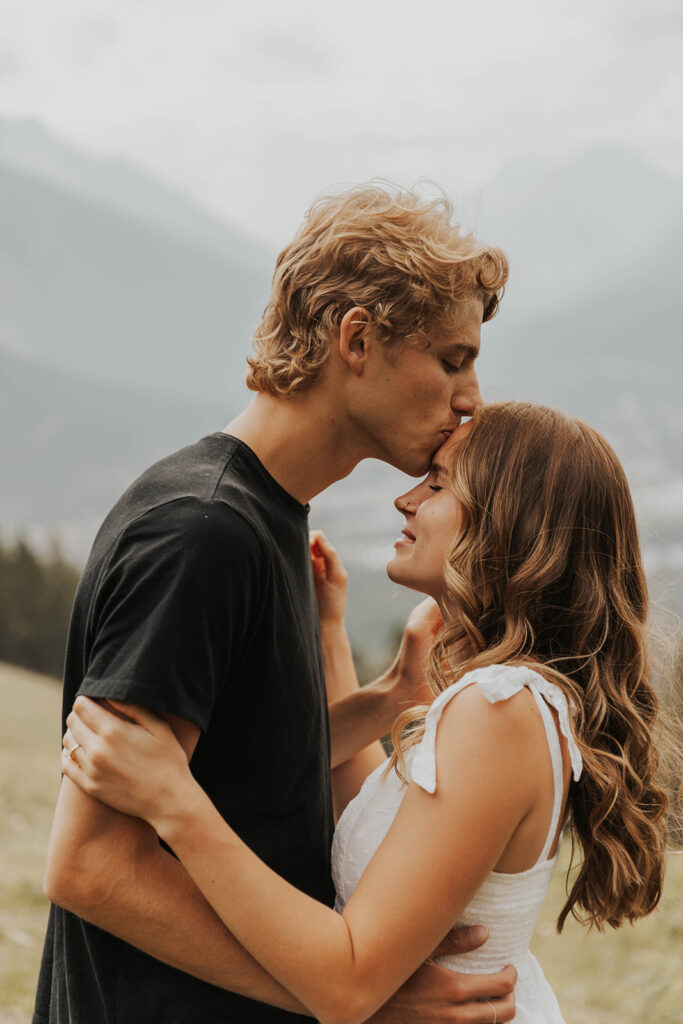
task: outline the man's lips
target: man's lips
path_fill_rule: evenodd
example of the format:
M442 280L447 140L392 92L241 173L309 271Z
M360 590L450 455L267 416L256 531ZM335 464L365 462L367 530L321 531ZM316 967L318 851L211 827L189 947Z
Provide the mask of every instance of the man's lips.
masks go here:
M454 425L449 427L444 427L438 432L440 440L440 444L439 447L447 442L453 433L459 428L460 422L459 422Z

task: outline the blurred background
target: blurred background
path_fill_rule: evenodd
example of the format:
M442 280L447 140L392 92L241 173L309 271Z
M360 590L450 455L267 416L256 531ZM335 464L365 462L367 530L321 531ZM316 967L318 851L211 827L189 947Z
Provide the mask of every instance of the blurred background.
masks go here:
M267 297L274 260L315 196L376 177L449 194L463 226L508 252L512 275L498 318L484 327L480 374L485 397L541 400L586 418L607 434L631 479L659 625L674 645L683 601L683 349L678 311L683 230L683 7L673 0L559 3L549 0L464 4L448 0L348 2L252 0L60 0L1 0L0 70L0 661L59 678L72 592L100 520L127 484L153 460L226 424L249 398L243 382L250 337ZM53 775L59 742L58 691L54 684L6 666L0 679L7 736L4 756L4 869L13 891L0 911L0 956L5 958L4 1019L26 1021L42 930L41 861L57 777ZM383 667L414 596L392 589L382 569L401 525L391 501L409 482L390 467L368 462L313 502L311 520L338 545L352 578L348 623L362 676ZM603 1021L584 968L564 1004L568 1024ZM631 1017L619 991L603 1019L673 1021L663 1004L639 1004ZM16 783L28 747L48 774L30 793ZM675 990L660 958L653 961L652 983L663 998ZM680 888L672 928L683 931Z

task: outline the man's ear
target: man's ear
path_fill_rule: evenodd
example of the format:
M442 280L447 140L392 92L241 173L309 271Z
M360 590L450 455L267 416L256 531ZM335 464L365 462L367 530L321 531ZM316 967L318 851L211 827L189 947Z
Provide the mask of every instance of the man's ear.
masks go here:
M353 307L344 315L339 328L339 350L342 359L356 376L362 376L364 371L368 355L370 318L368 311L361 307Z

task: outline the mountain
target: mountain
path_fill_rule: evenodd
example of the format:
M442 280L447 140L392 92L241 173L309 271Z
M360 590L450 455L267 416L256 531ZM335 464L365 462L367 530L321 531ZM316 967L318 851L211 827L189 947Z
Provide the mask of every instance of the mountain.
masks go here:
M155 459L227 423L248 398L243 381L250 335L267 295L271 266L258 248L137 171L72 151L35 125L0 123L0 479L0 528L7 534L21 529L36 540L57 532L75 558L84 559L102 515L133 478ZM632 483L650 569L665 604L683 608L683 408L680 395L683 353L678 302L683 230L683 188L622 153L598 149L567 166L547 171L526 168L500 185L507 205L488 211L492 227L481 235L506 245L512 268L511 283L497 319L484 326L480 376L486 398L525 398L546 402L586 418L604 432L622 459ZM402 523L391 502L410 482L390 467L368 462L312 502L311 524L327 531L351 569L350 622L355 640L369 649L383 645L388 630L417 599L388 585L382 570Z
M99 201L91 184L79 195L72 179L66 187L57 174L37 176L0 159L0 348L41 358L46 364L102 380L200 400L211 396L230 402L242 391L244 368L252 333L268 296L271 266L260 250L218 224L202 233L203 217L197 213L193 230L180 230L181 211L192 222L191 210L180 202L175 208L163 192L153 216L143 217L138 208L151 184L141 185L130 211L124 211L122 194L116 203ZM163 206L171 206L179 216L162 219Z
M481 202L476 231L484 238L502 246L512 259L507 309L519 309L526 315L548 314L552 316L584 298L617 287L637 268L645 265L644 256L656 249L659 239L670 233L673 224L683 221L683 184L649 165L633 152L613 146L596 145L569 162L546 167L532 164L506 168L486 190L486 200Z
M0 351L0 478L11 483L0 491L0 525L10 530L43 528L59 532L68 524L74 555L83 558L95 533L93 527L128 484L152 461L171 451L225 425L234 410L214 398L213 402L180 401L163 395L80 378L20 356Z
M516 308L506 309L507 296L503 301L499 317L493 321L481 358L482 375L502 388L526 389L542 399L561 402L588 417L598 418L624 397L634 395L651 417L660 417L663 404L680 409L680 381L683 374L683 329L678 312L682 257L683 211L649 247L641 249L636 260L623 270L618 281L603 282L600 287L551 312L540 311L533 316Z
M262 274L264 267L264 254L258 245L199 209L180 193L153 179L148 174L116 159L103 159L82 153L55 136L38 121L31 119L8 120L0 118L0 165L50 187L124 215L126 219L145 223L199 246L212 248L235 261Z

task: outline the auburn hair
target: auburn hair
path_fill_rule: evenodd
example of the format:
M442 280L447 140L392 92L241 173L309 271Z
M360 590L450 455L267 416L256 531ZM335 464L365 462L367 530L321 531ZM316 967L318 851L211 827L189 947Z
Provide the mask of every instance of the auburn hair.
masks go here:
M648 652L648 597L633 506L625 474L613 450L596 430L583 422L542 406L514 402L486 405L476 412L472 430L459 448L450 479L462 512L444 568L445 604L451 612L431 649L428 674L435 695L473 669L497 663L527 664L561 687L573 708L573 729L584 762L581 778L570 786L569 807L572 832L584 855L557 923L560 932L569 913L584 923L616 926L651 912L660 900L666 847L668 796L661 777L666 753L681 767L673 730L659 710ZM392 766L404 777L406 749L422 738L425 708L404 712L394 725Z
M248 358L247 386L253 390L285 396L305 391L320 374L330 352L330 336L347 311L358 305L368 312L370 329L382 342L424 342L429 333L456 323L463 305L475 297L482 301L484 322L494 316L508 276L507 260L500 249L479 244L470 234L462 234L453 217L453 207L444 195L428 200L409 190L401 190L385 184L369 184L318 200L311 206L298 233L277 259L269 301L254 336L254 355Z

